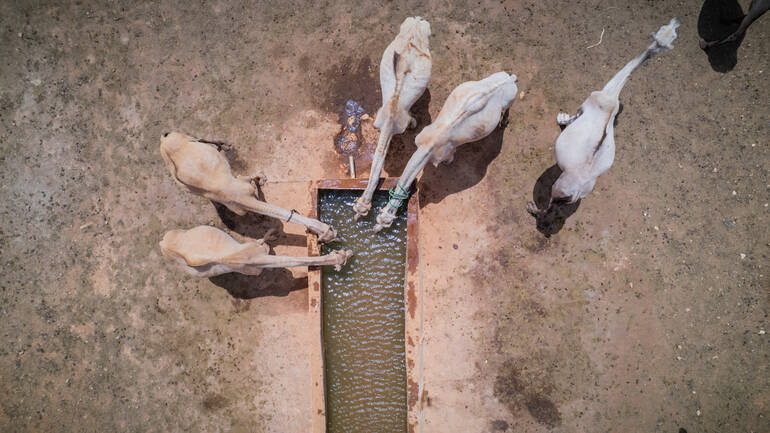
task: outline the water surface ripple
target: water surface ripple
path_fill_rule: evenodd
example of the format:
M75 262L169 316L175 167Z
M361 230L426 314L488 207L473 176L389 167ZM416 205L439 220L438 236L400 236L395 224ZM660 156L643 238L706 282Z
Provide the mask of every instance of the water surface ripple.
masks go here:
M319 218L336 228L341 240L326 246L322 250L343 248L353 250L354 255L339 272L327 267L322 271L327 432L332 433L397 433L406 431L406 381L404 335L404 297L406 246L406 212L402 209L392 226L378 233L372 231L377 210L387 203L387 193L378 191L374 196L372 209L367 217L355 222L351 205L362 191L322 190L319 194Z

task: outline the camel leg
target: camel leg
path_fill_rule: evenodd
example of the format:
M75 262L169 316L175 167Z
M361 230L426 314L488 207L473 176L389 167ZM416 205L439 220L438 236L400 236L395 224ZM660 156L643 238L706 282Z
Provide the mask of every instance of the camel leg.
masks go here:
M303 266L321 266L334 265L336 270L340 270L341 268L352 255L352 251L348 250L337 250L323 256L296 257L288 256L264 255L255 257L243 266L251 268L279 268Z
M722 40L710 41L700 40L700 47L703 49L707 49L717 45L721 45L736 41L744 35L750 25L766 12L770 9L770 0L753 0L750 6L749 11L744 18L736 31Z
M380 175L382 171L392 136L391 132L392 128L390 124L386 124L380 132L378 143L371 166L368 184L364 192L354 203L353 208L355 212L354 220L358 220L361 217L367 215L371 207L371 201L378 184Z
M207 278L233 272L249 275L259 275L264 268L279 268L303 266L324 266L333 265L338 272L346 262L348 258L352 256L352 251L337 250L323 256L300 257L282 256L278 256L265 254L250 258L247 263L213 263L209 265L195 267L186 265L183 260L179 261L187 272L193 276Z
M420 146L410 159L404 171L395 188L397 195L406 194L418 175L429 161L432 148L427 146ZM392 195L386 206L380 210L379 214L376 219L377 223L374 228L374 232L378 232L384 228L391 226L399 209L406 199L401 199Z
M743 35L747 30L750 25L766 12L770 9L770 0L753 0L750 6L748 14L745 16L736 32L728 38L732 38L734 40Z
M305 226L312 232L317 234L320 242L329 242L336 239L336 231L328 225L316 219L306 217L293 210L288 210L259 200L255 197L251 196L237 204L249 211Z

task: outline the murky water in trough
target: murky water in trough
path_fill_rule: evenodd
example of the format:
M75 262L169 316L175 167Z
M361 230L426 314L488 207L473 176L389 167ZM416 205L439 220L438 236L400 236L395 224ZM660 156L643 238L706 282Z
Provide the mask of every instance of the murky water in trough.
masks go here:
M406 381L404 331L404 296L407 224L406 213L403 209L391 227L377 234L372 231L377 210L387 203L387 192L378 191L374 196L372 209L366 217L354 223L352 204L362 191L322 190L319 194L319 218L336 228L342 241L326 246L323 250L343 248L353 250L355 254L339 273L327 268L322 271L327 433L406 432Z

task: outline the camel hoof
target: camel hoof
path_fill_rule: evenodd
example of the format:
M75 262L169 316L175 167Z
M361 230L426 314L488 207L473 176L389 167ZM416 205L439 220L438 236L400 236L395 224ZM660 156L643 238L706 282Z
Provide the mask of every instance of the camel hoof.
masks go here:
M376 224L373 229L374 232L379 232L385 228L391 227L393 219L388 220L387 218L382 218L382 215L379 215L376 219Z
M330 227L327 231L321 234L318 234L318 241L322 243L326 243L331 242L337 239L337 235L336 230Z
M334 266L336 271L340 271L343 265L344 266L345 265L347 261L353 254L352 250L338 250L333 253L334 254L338 257L341 262L342 263L338 263Z
M395 219L395 215L398 209L392 209L389 204L385 207L380 209L379 213L376 218L376 224L374 228L374 232L378 232L385 228L390 227ZM394 213L390 213L391 209Z
M366 216L371 208L371 203L363 202L360 197L358 200L356 200L352 207L356 214L354 217L354 221L358 221L362 216Z

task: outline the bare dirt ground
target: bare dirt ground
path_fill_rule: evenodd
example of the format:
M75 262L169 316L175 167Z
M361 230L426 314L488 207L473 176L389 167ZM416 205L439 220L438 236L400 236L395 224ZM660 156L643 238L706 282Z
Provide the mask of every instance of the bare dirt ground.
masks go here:
M233 165L240 174L262 169L271 182L263 189L266 200L307 212L307 180L345 176L332 145L345 99L357 99L372 115L379 106L377 63L405 16L421 15L431 22L434 65L428 94L415 109L424 127L456 84L503 70L517 74L523 96L511 107L508 124L483 141L461 147L452 166L428 167L421 179L421 257L425 302L425 432L761 432L769 424L768 317L769 189L770 15L754 23L739 49L732 69L717 73L697 44L701 1L633 1L315 2L20 2L0 2L0 265L0 432L206 431L251 432L303 432L309 430L310 402L306 277L303 269L269 271L260 276L191 279L162 258L157 244L166 230L209 223L255 237L281 223L252 216L239 218L181 190L167 173L158 150L160 133L173 130L234 144ZM650 34L675 15L683 20L676 46L637 71L622 92L615 164L557 234L545 238L525 210L538 178L552 165L557 111L572 110L648 44ZM385 171L397 176L412 151L413 131L395 139ZM303 230L287 223L274 249L280 254L305 254ZM376 136L369 121L363 128L370 144Z

